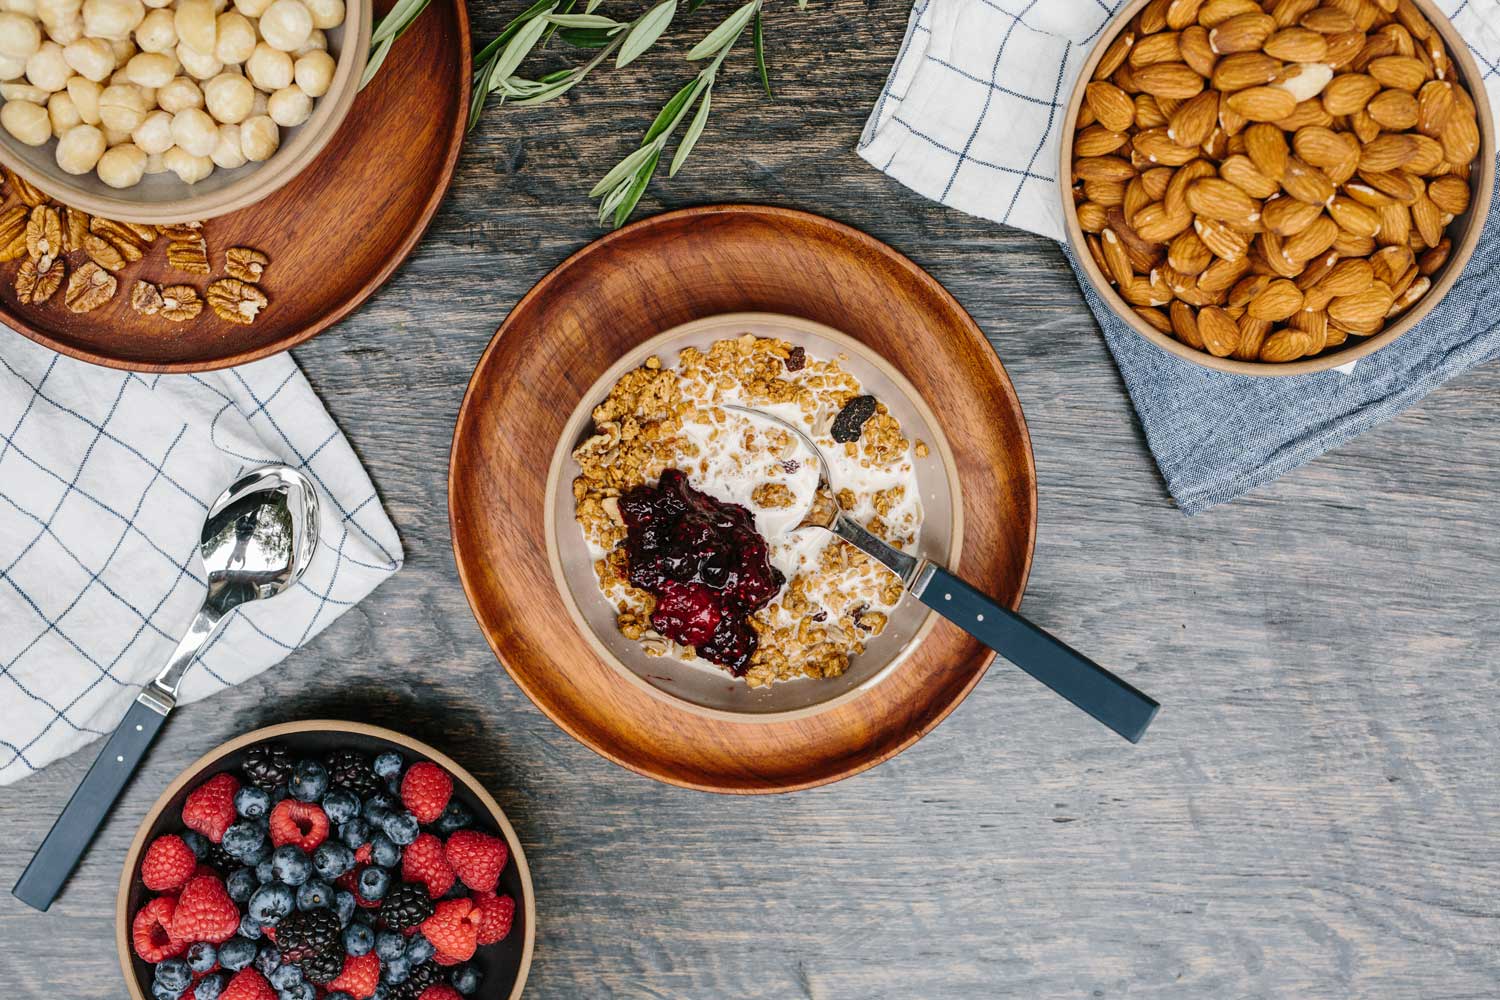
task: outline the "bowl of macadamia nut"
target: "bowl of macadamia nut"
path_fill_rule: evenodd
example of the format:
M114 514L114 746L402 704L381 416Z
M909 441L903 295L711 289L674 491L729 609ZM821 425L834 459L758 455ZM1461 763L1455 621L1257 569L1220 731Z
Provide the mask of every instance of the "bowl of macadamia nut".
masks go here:
M5 0L0 11L0 163L60 202L106 218L154 225L207 219L251 205L285 184L316 159L351 109L367 59L373 17L369 0Z

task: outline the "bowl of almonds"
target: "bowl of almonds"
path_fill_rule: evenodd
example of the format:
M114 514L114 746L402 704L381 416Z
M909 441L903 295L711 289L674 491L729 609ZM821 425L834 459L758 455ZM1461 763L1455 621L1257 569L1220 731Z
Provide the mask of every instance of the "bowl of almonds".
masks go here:
M1103 298L1138 332L1174 355L1217 370L1254 375L1304 374L1344 365L1379 349L1416 325L1456 281L1479 239L1494 183L1494 128L1480 72L1452 24L1426 0L1133 0L1102 34L1072 97L1061 148L1066 228L1079 263Z

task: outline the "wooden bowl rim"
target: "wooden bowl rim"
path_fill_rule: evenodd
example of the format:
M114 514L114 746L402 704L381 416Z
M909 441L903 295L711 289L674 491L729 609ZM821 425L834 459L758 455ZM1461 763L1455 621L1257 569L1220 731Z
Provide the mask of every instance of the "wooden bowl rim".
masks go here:
M601 662L634 687L678 709L713 720L745 724L771 724L810 718L854 701L891 676L919 648L936 625L939 615L929 608L908 640L880 670L858 685L830 699L801 708L773 712L743 713L699 705L648 683L613 655L590 627L572 595L559 556L554 502L570 450L567 428L581 411L591 408L634 363L626 360L643 352L656 353L654 347L701 327L771 324L818 334L859 355L893 382L926 423L948 484L954 513L948 549L943 558L946 567L957 574L963 540L964 510L954 455L935 414L911 381L878 352L838 329L810 320L782 313L744 311L701 317L661 331L630 350L587 388L565 422L564 431L554 450L543 495L545 546L555 588L575 628Z
M15 154L10 144L17 141L7 133L0 135L0 163L60 202L104 218L156 225L205 220L244 208L263 199L293 179L319 155L345 120L359 91L359 81L367 62L373 25L373 0L355 0L347 4L343 38L333 81L323 97L318 98L312 114L289 143L257 167L219 190L150 204L131 200L128 188L116 194L101 195L79 186L67 176L38 170Z
M814 213L778 206L731 202L685 207L642 219L606 234L576 250L540 279L512 308L477 361L457 417L449 455L448 502L451 547L462 587L478 623L475 589L454 525L458 523L455 460L464 442L479 377L518 312L546 294L568 268L600 248L650 229L682 220L719 215L780 218L819 227L899 266L913 280L949 307L959 322L988 349L985 353L995 384L1003 391L1006 407L1013 413L1021 439L1030 515L1016 595L1009 606L1019 610L1034 559L1038 519L1038 487L1033 448L1025 415L1013 385L996 352L969 313L940 282L900 251L856 228ZM673 774L662 773L617 755L585 736L576 726L536 695L523 677L511 668L492 634L480 623L480 628L493 654L522 693L560 729L605 760L650 779L683 788L720 794L761 795L794 792L827 785L860 774L899 755L933 731L962 703L987 673L995 658L993 651L981 652L982 661L964 686L924 725L916 727L886 750L870 757L850 756L850 762L809 780L773 787L726 786L688 780Z
M223 742L191 763L164 789L142 819L125 859L118 888L116 910L116 945L123 976L132 1000L151 1000L149 993L140 987L133 964L134 954L130 938L129 892L150 831L172 799L203 770L239 749L270 739L308 732L338 732L375 738L396 744L439 765L474 794L506 837L523 889L521 904L525 917L525 937L516 979L507 1000L519 1000L527 980L535 946L536 912L534 887L522 844L503 809L469 771L443 752L413 737L379 726L345 720L313 719L267 726Z
M1130 0L1107 24L1081 70L1063 119L1058 161L1059 190L1068 242L1082 271L1114 315L1158 347L1182 359L1216 371L1259 377L1285 377L1323 372L1350 364L1383 348L1418 325L1446 295L1463 272L1482 235L1493 194L1495 175L1495 126L1483 78L1466 43L1433 0L1411 0L1443 38L1474 101L1481 137L1478 175L1472 191L1464 232L1431 287L1419 302L1381 332L1347 348L1288 363L1243 361L1196 350L1144 322L1115 290L1098 267L1086 245L1071 196L1071 185L1062 181L1071 176L1074 124L1093 74L1108 46L1131 19L1153 0Z
M452 0L460 47L459 103L439 174L440 180L432 189L405 237L382 265L374 271L361 287L341 304L300 329L292 331L262 346L207 360L159 363L147 363L124 359L64 342L28 322L23 316L0 308L0 322L31 340L68 357L116 370L150 373L185 374L219 370L253 362L291 349L307 341L350 315L381 287L406 260L429 229L438 208L451 187L467 126L472 85L472 60L467 57L471 43L470 24L464 0Z

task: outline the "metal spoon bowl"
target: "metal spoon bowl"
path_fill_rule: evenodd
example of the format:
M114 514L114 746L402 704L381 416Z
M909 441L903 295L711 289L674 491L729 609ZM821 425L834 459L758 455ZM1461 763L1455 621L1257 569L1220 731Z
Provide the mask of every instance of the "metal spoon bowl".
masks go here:
M200 550L208 585L204 603L167 663L154 680L143 689L105 745L13 889L13 895L34 908L45 911L58 894L142 760L175 704L182 677L230 612L244 603L274 597L296 584L310 564L317 545L318 501L312 482L302 473L287 466L273 466L253 472L234 483L211 506L200 536Z

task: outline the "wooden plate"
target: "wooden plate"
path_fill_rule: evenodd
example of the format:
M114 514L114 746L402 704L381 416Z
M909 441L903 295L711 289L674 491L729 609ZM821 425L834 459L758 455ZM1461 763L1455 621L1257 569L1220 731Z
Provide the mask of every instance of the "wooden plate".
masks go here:
M116 946L130 1000L152 1000L150 967L135 955L131 942L131 919L150 894L139 878L140 859L148 844L159 835L183 830L179 812L190 791L213 775L238 767L250 747L272 740L286 744L294 756L320 756L337 749L352 748L373 755L392 750L402 753L409 761L425 759L439 765L454 778L453 796L477 816L477 827L506 840L512 856L502 871L497 892L510 895L517 903L510 934L496 946L482 948L473 959L483 976L479 996L489 1000L518 1000L525 987L534 950L537 918L534 890L527 860L517 833L494 798L467 770L433 747L398 732L366 724L334 720L309 720L264 727L221 744L190 765L165 789L147 813L127 853L121 875L116 908Z
M64 308L61 290L41 306L19 304L13 282L19 261L0 266L0 322L63 354L110 367L153 372L201 371L237 365L289 349L348 315L385 281L416 245L451 182L467 120L471 73L468 17L462 0L440 0L429 7L392 50L381 72L358 97L338 133L301 174L262 202L205 223L214 277L223 276L223 251L236 244L260 249L272 260L261 284L271 302L254 324L243 326L223 321L206 308L195 320L180 324L135 313L129 306L129 288L138 276L159 284L188 283L202 291L210 279L172 271L165 262L165 240L157 239L144 259L119 272L120 288L111 302L89 313L75 314ZM388 10L392 0L380 0L377 12ZM85 258L75 253L69 269Z
M517 685L560 727L607 759L659 780L703 790L737 793L788 791L835 781L888 759L934 728L981 678L994 654L943 621L893 675L861 698L809 718L769 723L739 723L698 715L634 688L598 659L573 625L555 590L544 541L544 495L550 457L569 414L590 385L626 351L661 331L706 316L751 310L795 315L837 328L868 345L909 378L934 412L955 456L965 515L961 565L1003 602L1018 606L1029 568L1035 535L1036 478L1025 421L1008 378L980 330L947 291L906 257L856 230L804 212L731 204L671 212L627 226L576 253L534 287L506 319L475 370L456 426L449 482L450 521L458 571L482 631Z

